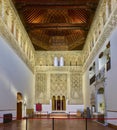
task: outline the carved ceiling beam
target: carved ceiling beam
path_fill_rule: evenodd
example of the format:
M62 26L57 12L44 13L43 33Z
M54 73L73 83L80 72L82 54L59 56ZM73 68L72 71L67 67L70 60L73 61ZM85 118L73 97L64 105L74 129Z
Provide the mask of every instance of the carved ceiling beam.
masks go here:
M93 4L91 3L95 4L98 3L99 0L81 0L83 1L79 0L73 0L75 1L71 0L11 0L15 3L22 3L35 4L42 4L46 5L51 4L63 4L61 5L65 4L70 5L71 4L75 4L73 5L78 4L78 5L81 4Z
M77 42L75 43L74 43L70 45L69 46L69 50L73 50L73 49L82 45L84 44L81 42Z
M29 26L26 27L28 31L30 28L31 30L40 29L54 29L52 30L59 29L72 29L79 30L77 29L82 30L88 31L88 29L86 25L86 23L76 24L62 23L58 24L60 23L52 23L40 24L36 23L38 24L33 23L35 24L31 23L32 24L26 24Z
M25 9L85 9L90 11L91 9L91 11L94 10L95 12L94 8L95 10L95 6L93 7L92 7L85 5L43 5L45 4L41 5L37 4L38 5L33 4L35 5L27 4L28 3L24 4L18 4L20 5L16 4L16 6L18 10L22 10L23 11L22 9L24 8Z

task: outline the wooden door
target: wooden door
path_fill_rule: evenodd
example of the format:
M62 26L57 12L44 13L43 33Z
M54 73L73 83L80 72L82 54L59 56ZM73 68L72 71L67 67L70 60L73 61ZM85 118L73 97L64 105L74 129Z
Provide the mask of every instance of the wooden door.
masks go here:
M22 119L22 102L18 102L17 105L17 118L18 120Z

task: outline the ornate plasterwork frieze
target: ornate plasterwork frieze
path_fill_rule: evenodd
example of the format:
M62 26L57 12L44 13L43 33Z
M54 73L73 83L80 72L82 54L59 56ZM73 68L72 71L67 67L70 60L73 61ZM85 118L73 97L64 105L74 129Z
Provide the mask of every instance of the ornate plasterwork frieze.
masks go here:
M52 71L57 72L55 71L60 72L77 72L82 73L82 67L80 66L65 66L61 67L47 66L36 66L35 69L35 73L42 72L54 72Z
M68 100L68 104L81 104L83 103L82 86L82 66L67 66L59 67L61 66L56 67L52 66L36 66L35 69L35 73L36 77L38 77L35 82L36 84L36 94L38 98L36 98L36 102L39 101L43 103L48 103L48 99L50 100L54 96L65 96ZM46 94L45 98L41 99L39 99L39 93L37 91L37 87L39 90L43 81L43 87L44 89L45 87L47 91ZM47 77L45 79L40 77L40 76L44 76L45 74ZM45 80L41 81L39 80L43 79ZM73 91L73 93L70 92ZM43 96L45 94L44 92ZM77 91L79 92L75 92L76 91ZM73 94L75 93L75 95Z
M37 75L36 73L36 78L35 91L35 102L38 103L46 103L44 104L49 103L49 100L47 94L48 89L47 86L47 74L45 73L38 73Z
M22 23L21 22L21 21L13 4L12 1L7 0L4 0L0 1L0 36L7 41L5 42L9 44L9 45L16 53L32 71L33 73L34 69L35 62L34 57L34 51L35 51L31 42L26 32Z
M32 71L36 61L36 66L35 71L41 69L38 67L36 67L41 65L46 67L42 67L41 68L43 72L45 70L42 68L46 68L47 72L49 68L51 70L53 69L59 71L67 70L74 71L79 71L79 67L83 66L83 70L85 71L92 61L102 46L109 36L110 34L117 25L117 1L115 0L109 0L111 1L104 0L100 0L96 13L95 17L88 35L83 51L72 51L74 52L66 51L59 51L47 52L43 51L39 52L35 52L35 51L29 38L24 28L18 15L16 10L11 1L4 0L0 1L0 34L9 44L21 58ZM59 57L60 59L61 55L64 59L66 67L58 68L53 68L53 61L55 56ZM93 41L94 39L92 50L90 50L91 45L91 41ZM36 59L34 59L34 52L35 54ZM112 8L109 10L110 6ZM105 18L107 20L104 22ZM101 29L101 30L98 29L102 28Z
M82 66L82 51L72 51L74 52L68 51L36 51L35 56L36 66L53 66L54 62L54 57L58 57L56 58L60 59L60 57L63 57L64 61L64 66Z
M90 52L88 56L87 54L87 59L85 56L85 61L83 67L83 71L85 71L89 66L94 58L98 53L100 49L106 41L106 40L110 40L108 39L113 30L117 27L117 7L116 5L112 10L112 11L108 18L106 22L103 26L102 30L99 36L98 37L98 38L95 43L95 45L91 52ZM93 26L95 25L96 27L96 22ZM89 44L88 41L87 44ZM117 5L117 1L116 4ZM98 15L99 17L99 14ZM88 51L88 48L87 49Z
M70 73L70 97L69 104L83 104L83 98L82 83L82 75L78 73Z
M52 73L50 76L50 94L51 100L53 96L59 96L57 95L62 96L68 97L67 96L67 85L68 87L67 82L67 74L63 73L59 74L61 73Z
M34 60L31 64L30 62L27 58L24 53L18 45L17 47L17 42L14 38L13 36L6 27L3 21L0 20L0 35L3 39L7 40L6 41L15 52L24 62L30 69L33 73L34 71Z
M34 75L36 75L35 86L35 100L36 104L38 102L45 104L48 104L49 102L49 100L51 100L53 96L65 96L68 100L68 104L83 104L82 84L82 73L80 72L75 72L77 71L71 72L67 71L42 71L44 72L39 71Z

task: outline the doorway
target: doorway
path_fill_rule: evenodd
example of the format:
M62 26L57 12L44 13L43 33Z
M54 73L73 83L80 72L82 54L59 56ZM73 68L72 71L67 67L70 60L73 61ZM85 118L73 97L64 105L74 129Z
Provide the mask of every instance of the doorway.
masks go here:
M17 94L17 120L23 119L22 118L22 105L23 97L21 93L19 91Z

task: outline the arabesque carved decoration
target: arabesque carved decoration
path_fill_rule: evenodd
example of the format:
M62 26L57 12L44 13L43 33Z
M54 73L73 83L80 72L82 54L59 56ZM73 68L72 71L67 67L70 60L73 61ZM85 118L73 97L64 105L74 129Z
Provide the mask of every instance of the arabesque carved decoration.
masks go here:
M36 81L35 94L35 102L38 103L47 103L48 102L47 99L48 101L47 96L47 77L45 73L39 73L37 74L36 75Z
M65 96L68 101L69 101L68 104L83 104L82 84L82 68L72 66L70 67L60 67L44 66L38 66L35 72L36 76L36 86L35 91L36 95L36 102L39 101L43 103L49 103L49 100L51 100L53 96ZM44 97L45 95L45 99Z
M38 52L40 51L36 52L35 59L36 57L36 66L53 66L54 62L54 57L58 57L58 59L61 57L63 57L64 61L64 65L67 66L82 66L82 52L80 51L73 51L75 52L67 51L50 51L52 52L48 51L49 52L45 51Z
M54 96L59 96L57 95L61 96L65 96L66 98L67 94L67 74L62 74L56 73L58 74L51 74L51 77L50 82L51 80L50 84L51 88L50 86L50 93L51 97Z
M83 100L82 85L82 75L77 73L71 73L70 76L70 97L69 104L83 104Z

